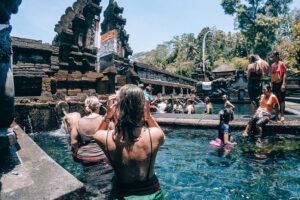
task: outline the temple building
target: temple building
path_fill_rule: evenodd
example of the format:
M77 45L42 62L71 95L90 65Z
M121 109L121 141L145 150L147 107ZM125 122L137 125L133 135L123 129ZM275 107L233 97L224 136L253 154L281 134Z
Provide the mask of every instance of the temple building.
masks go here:
M236 71L233 67L230 66L223 62L221 65L214 70L213 71L214 74L216 78L225 78L230 77L234 75L235 75Z

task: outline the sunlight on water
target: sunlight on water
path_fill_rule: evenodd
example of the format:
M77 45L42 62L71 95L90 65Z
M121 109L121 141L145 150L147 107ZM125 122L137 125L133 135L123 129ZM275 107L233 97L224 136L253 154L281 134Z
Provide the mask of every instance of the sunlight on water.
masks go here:
M183 130L176 130L166 131L167 139L165 143L161 148L156 160L156 173L159 179L166 198L164 199L264 199L296 199L300 197L300 137L291 135L279 135L275 137L270 137L263 140L263 145L260 149L253 144L246 143L239 133L234 133L236 140L239 145L225 157L222 157L220 153L214 150L209 148L209 142L217 137L217 131L209 130L181 129ZM84 181L84 177L81 166L73 161L67 145L68 138L62 129L57 131L31 135L36 142L52 157L61 165L69 171L80 180Z

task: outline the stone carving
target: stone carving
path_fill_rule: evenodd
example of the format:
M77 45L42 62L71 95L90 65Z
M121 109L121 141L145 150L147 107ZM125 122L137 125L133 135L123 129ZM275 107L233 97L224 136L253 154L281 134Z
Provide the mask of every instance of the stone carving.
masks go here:
M197 93L201 96L209 96L213 99L221 99L224 94L228 95L230 97L235 98L241 100L245 100L245 96L247 88L247 80L245 76L243 69L239 69L236 75L229 78L219 78L212 81L212 86L211 90L207 91L203 90L202 87L202 83L201 81L197 83Z
M100 58L100 72L111 66L115 66L122 75L125 75L127 70L129 69L129 63L128 56L132 55L132 51L128 43L129 36L126 32L124 28L127 20L123 18L121 14L122 14L124 9L118 6L118 5L114 0L110 0L109 4L104 13L104 19L101 25L102 31L101 35Z
M59 47L59 61L60 69L72 71L82 71L80 72L94 71L96 70L97 54L97 50L95 45L98 32L98 27L100 19L100 15L102 8L100 5L101 0L77 0L72 7L68 7L65 12L61 19L55 27L57 34L53 41L53 45Z
M1 112L0 119L0 139L1 143L0 145L0 149L8 147L5 145L5 141L9 141L7 143L13 143L11 137L7 135L11 135L11 131L6 131L9 127L13 120L14 112L14 84L12 71L11 66L11 53L12 55L11 46L10 33L12 28L9 24L11 14L17 13L21 0L9 0L11 1L4 0L0 0L0 61L0 114Z

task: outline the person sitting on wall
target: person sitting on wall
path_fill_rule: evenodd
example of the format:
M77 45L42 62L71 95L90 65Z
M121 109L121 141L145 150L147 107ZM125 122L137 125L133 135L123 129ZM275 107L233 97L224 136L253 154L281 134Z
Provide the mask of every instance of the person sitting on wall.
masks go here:
M204 101L205 101L206 105L205 115L206 114L212 114L213 110L213 106L211 102L210 103L210 98L208 97L206 97Z
M262 93L262 78L264 77L264 73L262 68L256 61L256 56L254 55L250 55L249 58L249 63L247 72L248 86L248 92L251 103L252 115L254 115L256 111L256 110L259 106L259 103L260 97Z
M157 153L160 146L165 142L165 136L163 131L150 114L150 105L148 99L144 97L143 91L135 85L126 85L121 88L118 96L113 96L109 97L108 110L106 115L94 137L105 153L114 167L115 173L115 178L113 184L113 189L112 193L113 199L163 199L164 197L157 178L154 172L154 166ZM109 121L115 116L116 129L112 130L107 130ZM114 99L117 102L113 103Z
M165 113L167 107L168 101L169 100L161 100L161 102L157 104L159 114L160 113Z
M273 94L271 92L271 88L269 85L265 85L264 87L263 85L263 95L261 95L260 102L260 106L257 110L255 114L251 119L248 124L243 134L244 136L248 136L250 132L251 133L253 134L258 133L257 137L261 137L263 132L263 128L270 120L273 107L275 107L276 115L276 120L278 120L279 107L279 103L277 97Z
M279 101L280 106L280 110L281 116L280 121L284 121L285 102L286 84L286 67L284 62L280 61L279 54L279 53L275 51L272 55L272 58L274 62L272 65L271 75L272 91L275 94Z
M175 103L173 107L173 109L174 113L183 113L183 108L181 104L180 105L178 98L177 100L176 98Z
M101 105L97 97L93 96L89 96L85 101L85 111L87 114L87 116L83 117L75 124L75 128L72 127L71 134L71 143L73 156L79 162L83 165L83 169L85 173L85 177L87 184L91 184L97 187L99 190L98 192L105 198L109 196L112 187L113 169L108 159L102 150L96 142L93 137L97 129L103 120L102 116L98 114L100 109ZM94 175L97 174L97 176Z
M173 106L172 99L168 99L167 102L168 102L165 110L166 113L172 113L173 111Z

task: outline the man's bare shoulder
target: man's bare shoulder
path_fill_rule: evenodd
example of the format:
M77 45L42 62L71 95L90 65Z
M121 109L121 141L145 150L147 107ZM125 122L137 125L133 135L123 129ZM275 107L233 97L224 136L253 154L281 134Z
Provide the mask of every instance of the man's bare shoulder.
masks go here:
M77 112L73 112L75 113L69 113L62 119L68 122L69 124L76 123L81 119L81 114Z
M78 112L72 112L74 113L69 113L63 118L70 119L80 119L81 118L81 114Z

